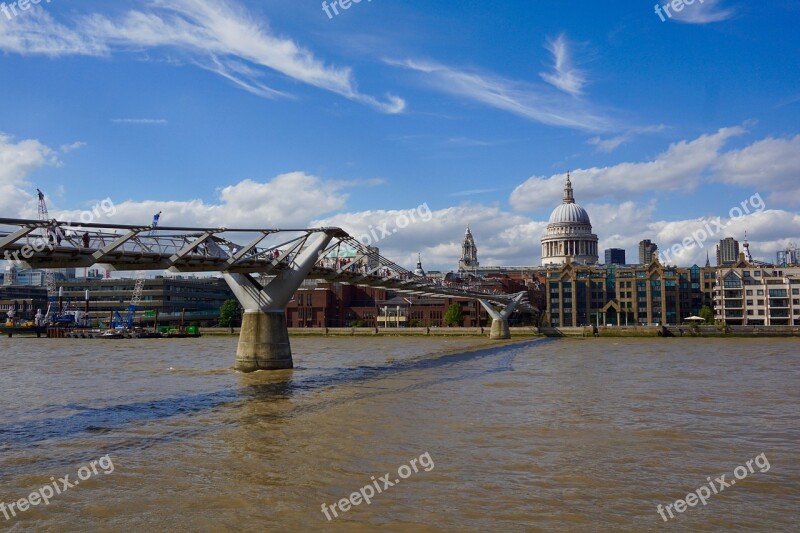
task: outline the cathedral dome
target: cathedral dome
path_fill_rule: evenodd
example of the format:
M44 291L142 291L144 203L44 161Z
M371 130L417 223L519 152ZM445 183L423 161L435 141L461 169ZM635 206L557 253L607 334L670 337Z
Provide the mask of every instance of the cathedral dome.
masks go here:
M542 239L542 265L561 264L570 261L581 264L596 264L598 260L598 237L592 233L592 226L587 211L575 202L571 181L568 173L565 185L562 203L553 210L549 219L546 233Z
M563 203L554 209L549 219L549 224L573 223L577 223L590 225L591 224L589 216L585 209L575 203Z

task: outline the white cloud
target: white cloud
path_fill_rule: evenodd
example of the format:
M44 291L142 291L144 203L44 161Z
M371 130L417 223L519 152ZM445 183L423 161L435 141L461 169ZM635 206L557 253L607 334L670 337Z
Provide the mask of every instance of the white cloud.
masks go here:
M428 223L420 220L394 232L396 220L408 210L376 210L340 213L311 223L316 226L340 226L359 239L380 237L375 244L384 256L408 268L415 264L420 252L425 269L450 271L456 269L465 228L468 223L475 237L481 266L538 266L541 258L541 238L546 231L547 221L533 220L527 217L506 212L496 206L469 203L432 211ZM638 262L638 243L644 239L652 239L663 252L703 227L707 219L720 215L726 229L710 236L701 247L689 248L674 256L672 263L681 266L704 265L708 253L715 264L715 245L724 237L732 236L742 241L745 230L750 238L752 255L757 259L773 261L777 250L784 249L791 242L800 243L800 214L777 210L758 211L751 206L751 214L732 221L728 213L708 213L707 218L668 221L655 219L656 201L641 205L632 200L619 204L590 204L586 206L594 225L594 232L598 235L601 254L607 247L626 249L628 263ZM382 236L381 226L390 232Z
M329 66L289 38L276 36L265 22L233 1L187 0L152 0L146 8L130 11L116 19L100 14L77 18L72 28L54 21L48 13L39 10L36 16L16 18L12 24L0 24L0 50L26 55L42 54L52 56L74 55L103 56L112 52L160 48L187 55L191 61L230 80L238 86L258 96L270 98L285 96L284 92L268 87L257 79L270 70L293 79L373 107L385 113L401 113L405 107L404 99L389 94L382 100L360 92L357 88L351 69Z
M768 200L772 202L793 205L800 205L800 189L797 176L800 175L800 134L790 139L768 138L754 143L740 150L729 151L721 156L712 167L719 182L751 187L768 192Z
M668 149L651 161L634 163L627 162L608 167L579 169L572 172L573 183L584 197L601 197L609 195L619 199L627 199L646 192L688 190L694 189L720 159L720 152L728 140L746 133L743 127L722 128L713 134L703 135L691 141L682 141L671 144ZM510 202L516 210L532 210L554 205L562 195L565 174L559 174L548 177L531 177L515 189L510 198Z
M198 199L181 201L127 200L111 197L117 210L112 219L105 222L123 224L149 224L154 213L162 211L161 224L166 226L222 227L235 228L308 228L309 221L320 214L339 210L344 207L348 196L344 190L351 185L344 182L332 182L301 172L292 172L279 175L265 182L248 179L218 190L218 202L210 204ZM78 219L80 210L64 211L62 216Z
M0 133L0 210L4 217L36 218L37 212L33 195L26 190L28 177L37 169L47 166L56 166L60 164L55 151L37 140L29 139L16 142L11 136Z
M470 224L478 243L480 264L531 264L538 252L538 241L546 224L532 221L525 217L505 212L498 207L478 204L465 204L429 212L429 216L422 217L417 214L414 221L404 228L398 228L397 221L415 207L411 207L407 210L377 210L343 213L312 222L315 226L340 226L365 244L369 238L380 249L381 254L399 264L409 267L416 263L417 253L421 253L424 267L429 270L452 270L456 268L460 253L461 244L466 226ZM385 236L382 228L390 232ZM373 234L379 238L376 242Z
M587 103L575 98L571 98L542 84L536 85L510 80L495 75L460 70L432 62L411 60L399 61L386 60L388 64L405 68L424 74L428 82L439 91L464 98L506 111L539 123L588 131L606 131L614 129L613 121Z
M716 265L716 246L723 238L732 237L743 243L746 231L750 245L751 254L756 259L769 262L775 262L777 251L785 249L791 242L800 243L800 215L782 210L766 210L761 212L756 212L740 218L732 219L725 212L720 220L725 229L718 230L715 224L708 222L714 217L656 223L652 225L657 231L653 240L657 242L661 253L666 252L671 259L670 263L684 266L695 264L704 265L708 254L712 265ZM693 234L702 237L702 232L708 233L708 227L714 231L701 245L694 244L684 248L683 244L685 239L694 240ZM676 254L670 249L679 244ZM740 252L745 250L740 245Z
M540 73L541 78L548 83L561 90L573 96L579 96L587 80L584 72L574 67L572 63L572 59L569 44L564 34L560 34L556 39L548 39L545 46L548 51L552 54L554 63L553 68L553 72L544 72Z

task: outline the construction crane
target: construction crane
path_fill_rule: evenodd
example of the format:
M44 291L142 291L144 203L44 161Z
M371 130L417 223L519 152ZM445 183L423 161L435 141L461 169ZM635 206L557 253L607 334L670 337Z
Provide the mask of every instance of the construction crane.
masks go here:
M136 311L141 302L146 280L145 271L139 271L136 273L134 289L131 300L129 304L126 318L124 320L118 311L115 312L115 319L112 325L113 329L125 329L132 330L134 325Z
M51 269L44 270L45 285L47 290L48 300L48 308L46 317L49 322L54 322L56 317L58 304L58 292L55 277L55 272ZM37 188L38 198L38 217L40 221L49 222L50 220L44 193ZM47 228L45 234L48 242L55 242L56 236L50 228Z

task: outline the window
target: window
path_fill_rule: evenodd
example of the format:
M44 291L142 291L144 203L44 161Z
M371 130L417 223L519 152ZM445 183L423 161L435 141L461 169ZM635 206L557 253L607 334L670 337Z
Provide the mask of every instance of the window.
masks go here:
M754 277L761 277L761 271L754 271Z
M729 288L741 288L742 284L741 280L732 272L726 276L724 280L724 287Z
M753 304L753 300L747 300L746 302L748 306L752 306Z
M796 288L793 288L792 290L792 294L795 295L800 295L800 289Z
M764 294L764 290L760 289L758 290L757 291L757 296L763 296Z
M746 294L747 296L751 296L753 295L753 291L752 289L748 289L747 291L746 289Z

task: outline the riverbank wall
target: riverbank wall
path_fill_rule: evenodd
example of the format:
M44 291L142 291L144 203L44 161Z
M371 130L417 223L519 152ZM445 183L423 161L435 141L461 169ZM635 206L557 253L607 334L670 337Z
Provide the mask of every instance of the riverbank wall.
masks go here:
M510 327L512 337L738 337L800 337L800 326L711 326L623 326L597 327L593 326L556 328L552 327ZM434 336L442 337L455 336L488 336L490 328L461 328L457 327L441 328L361 328L346 327L342 328L289 328L290 336ZM239 328L202 328L202 335L239 335Z

